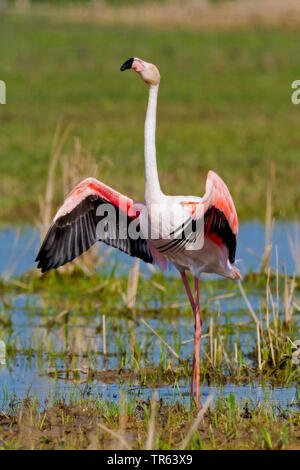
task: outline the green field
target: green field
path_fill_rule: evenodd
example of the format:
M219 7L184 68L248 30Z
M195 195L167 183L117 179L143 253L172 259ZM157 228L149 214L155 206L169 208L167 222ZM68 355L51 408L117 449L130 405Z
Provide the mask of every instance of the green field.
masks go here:
M72 153L77 135L84 149L89 150L101 165L101 180L136 199L143 198L144 180L143 155L143 125L147 95L145 85L131 72L120 74L119 67L129 56L139 56L158 65L162 76L159 99L157 140L159 167L163 191L170 194L203 194L207 170L213 169L221 175L230 188L241 219L262 218L265 212L266 189L271 161L275 164L276 174L273 195L274 214L276 218L296 218L300 208L300 108L291 103L291 82L300 78L299 32L265 29L226 32L197 32L178 30L161 31L135 27L64 23L41 17L5 15L1 18L0 43L0 79L5 80L7 88L7 105L0 105L0 174L1 196L0 219L2 223L33 220L45 185L55 126L62 115L65 127L72 122L72 128L63 152ZM57 192L55 197L58 204L63 194Z

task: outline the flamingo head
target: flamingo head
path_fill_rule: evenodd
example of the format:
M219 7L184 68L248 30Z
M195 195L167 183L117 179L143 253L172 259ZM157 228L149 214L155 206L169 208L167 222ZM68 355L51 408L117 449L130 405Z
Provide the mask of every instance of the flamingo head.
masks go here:
M132 69L136 71L141 77L149 86L158 85L160 81L160 74L156 66L152 64L135 57L129 59L121 66L120 71L124 71L128 69Z

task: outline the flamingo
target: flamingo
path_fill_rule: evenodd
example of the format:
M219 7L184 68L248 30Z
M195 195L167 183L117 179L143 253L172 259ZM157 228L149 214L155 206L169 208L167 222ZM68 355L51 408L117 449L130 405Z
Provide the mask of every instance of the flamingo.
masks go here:
M36 260L42 273L61 266L79 256L86 251L97 241L101 241L148 263L157 264L164 272L168 262L173 263L180 273L194 316L194 347L191 386L191 394L193 399L196 385L196 404L200 407L200 348L202 325L199 301L199 278L201 273L213 273L235 280L240 278L240 274L235 265L235 256L238 231L238 219L235 207L229 191L222 179L213 170L207 173L205 196L170 196L163 193L160 186L157 168L155 139L157 98L160 81L160 74L157 66L135 57L128 59L119 70L133 69L149 87L149 93L144 132L145 190L145 203L138 202L120 193L94 178L90 177L85 179L72 190L56 214L37 255ZM189 270L194 279L194 295L186 275Z

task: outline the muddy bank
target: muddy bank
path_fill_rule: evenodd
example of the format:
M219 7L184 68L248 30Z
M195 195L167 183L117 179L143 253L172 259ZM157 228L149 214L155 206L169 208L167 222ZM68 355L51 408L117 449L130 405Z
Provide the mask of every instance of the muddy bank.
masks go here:
M154 438L153 448L160 449L180 448L184 438L188 435L197 414L196 410L181 405L167 406L160 400L154 408L151 402L124 402L118 407L112 404L88 400L69 406L61 402L38 412L38 402L26 400L22 403L11 402L8 411L0 413L0 448L5 449L144 449L148 437L150 417L155 407ZM220 401L214 410L208 409L203 420L191 436L187 449L300 449L299 413L293 413L283 410L275 417L270 410L266 414L266 409L257 407L252 409L246 405L240 410L233 397L224 402Z

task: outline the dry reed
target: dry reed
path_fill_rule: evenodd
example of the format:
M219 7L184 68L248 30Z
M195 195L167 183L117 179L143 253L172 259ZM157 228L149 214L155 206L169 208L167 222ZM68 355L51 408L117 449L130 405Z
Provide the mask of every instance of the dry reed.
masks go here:
M169 0L162 3L144 3L135 5L109 6L102 0L94 0L84 5L65 5L52 7L50 2L45 4L38 4L25 0L18 0L18 8L10 7L13 12L28 15L44 15L60 21L87 22L111 25L121 24L165 28L185 28L197 30L227 30L257 26L275 26L296 27L300 22L300 4L298 0L238 0L230 2L222 2L214 3L208 0Z
M55 213L54 209L55 205L54 195L62 189L65 196L82 180L89 176L97 178L99 166L93 156L87 151L83 150L79 139L75 137L74 146L74 150L71 154L62 152L67 141L71 128L70 124L63 130L62 119L60 119L56 127L51 152L45 194L44 198L40 199L40 220L35 222L41 233L41 240L45 236L50 226ZM88 276L92 276L98 264L101 260L98 253L98 243L72 262L59 268L60 273L66 273L71 274L77 267ZM60 166L60 173L58 170Z

